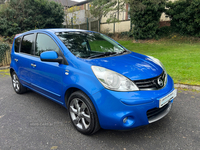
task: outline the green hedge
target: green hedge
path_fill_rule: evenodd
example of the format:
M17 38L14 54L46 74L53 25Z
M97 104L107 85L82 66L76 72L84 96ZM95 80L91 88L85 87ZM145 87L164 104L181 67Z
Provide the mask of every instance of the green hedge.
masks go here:
M188 35L200 37L200 0L181 0L177 1L173 2L175 3L169 2L165 5L168 9L167 11L166 9L166 14L172 19L171 22L171 27L175 30L173 31L177 32L182 35Z
M0 62L1 64L6 54L6 51L10 49L10 46L6 43L0 43Z
M133 35L135 39L148 39L157 38L157 32L159 27L159 23L162 12L166 11L165 10L165 0L130 0L130 10L131 22L134 26L131 32Z
M167 37L174 33L174 31L172 27L170 26L166 26L162 27L157 30L157 34L158 38Z

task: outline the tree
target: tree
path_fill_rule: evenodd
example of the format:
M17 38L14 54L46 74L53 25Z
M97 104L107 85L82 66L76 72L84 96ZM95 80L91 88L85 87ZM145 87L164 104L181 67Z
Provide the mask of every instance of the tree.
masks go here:
M136 39L147 39L156 38L156 32L158 31L159 23L159 22L161 15L165 10L165 8L166 0L129 0L130 8L130 15L132 23L134 26L133 30L132 28L133 35L135 38Z
M10 0L10 2L3 5L6 5L0 11L0 25L1 23L0 30L0 34L4 36L11 36L18 33L25 31L34 29L39 28L57 28L62 27L62 23L64 22L64 12L63 7L59 4L52 1L44 0Z
M90 11L92 15L100 20L104 15L104 17L109 14L111 16L107 16L107 22L113 22L114 20L117 21L116 16L116 14L120 11L124 9L125 1L123 0L93 0L91 3Z

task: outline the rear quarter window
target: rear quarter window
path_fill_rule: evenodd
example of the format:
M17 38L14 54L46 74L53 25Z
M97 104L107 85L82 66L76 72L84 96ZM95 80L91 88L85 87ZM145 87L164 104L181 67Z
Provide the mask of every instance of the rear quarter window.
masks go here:
M19 53L19 50L21 41L21 37L19 37L15 39L14 49L16 53Z

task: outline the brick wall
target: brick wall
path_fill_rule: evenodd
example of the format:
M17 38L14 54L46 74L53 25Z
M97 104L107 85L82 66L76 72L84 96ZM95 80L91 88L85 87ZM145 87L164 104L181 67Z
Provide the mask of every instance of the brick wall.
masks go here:
M166 26L171 26L171 25L170 21L160 21L159 24L159 28Z

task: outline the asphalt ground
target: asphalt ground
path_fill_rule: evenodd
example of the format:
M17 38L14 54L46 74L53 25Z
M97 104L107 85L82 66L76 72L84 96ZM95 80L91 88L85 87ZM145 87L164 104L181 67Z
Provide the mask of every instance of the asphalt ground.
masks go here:
M162 150L176 150L180 149L187 150L200 150L200 93L191 91L179 90L177 97L174 101L171 111L166 117L152 124L134 129L130 131L124 131L100 130L95 134L91 136L85 136L76 131L72 125L66 109L54 102L36 93L31 91L21 95L16 94L12 88L10 76L5 72L0 72L0 150L69 150L83 150L81 149L98 150L102 149L109 150Z

